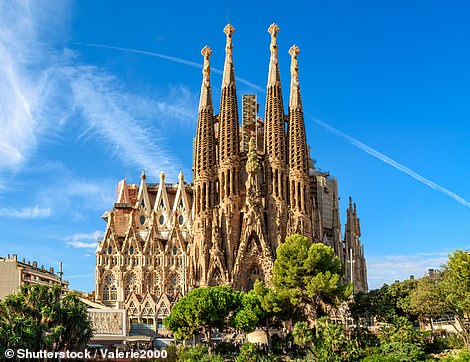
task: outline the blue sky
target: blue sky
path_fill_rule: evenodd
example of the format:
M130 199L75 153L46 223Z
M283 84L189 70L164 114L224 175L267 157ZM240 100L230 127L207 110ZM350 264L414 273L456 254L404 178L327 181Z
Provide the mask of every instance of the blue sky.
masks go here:
M192 138L196 127L202 58L199 51L207 44L214 50L211 59L214 102L218 108L221 77L215 70L223 67L225 36L221 30L228 23L234 24L234 58L239 98L244 93L257 93L263 110L269 58L269 25L275 21L281 29L278 38L284 99L288 99L290 57L286 51L295 43L300 47L299 66L308 140L318 167L338 177L343 223L349 194L358 203L371 289L411 275L420 276L445 262L448 253L457 248L470 249L469 164L470 114L470 4L465 1L314 1L296 4L282 2L263 5L252 2L156 2L76 1L36 2L0 0L0 230L0 255L14 254L54 268L63 260L65 276L72 288L90 291L94 288L95 245L107 225L99 216L112 207L118 181L124 177L136 183L143 168L151 181L157 182L160 169L165 171L168 181L176 181L180 168L190 180Z

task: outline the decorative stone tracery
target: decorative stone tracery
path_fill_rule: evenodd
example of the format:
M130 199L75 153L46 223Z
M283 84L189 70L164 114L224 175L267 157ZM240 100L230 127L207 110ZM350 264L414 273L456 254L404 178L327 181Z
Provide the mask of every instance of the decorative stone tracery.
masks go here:
M165 173L161 172L159 184L147 184L147 177L143 171L139 185L129 184L123 179L118 186L118 196L113 209L104 215L107 225L103 240L99 242L97 250L96 285L96 299L116 308L126 308L133 322L148 325L156 321L160 324L175 302L190 289L201 286L226 284L245 291L251 289L257 279L269 283L278 245L291 233L300 233L307 236L311 242L323 242L333 246L337 255L346 263L346 256L356 258L356 266L361 270L354 270L350 276L363 290L367 289L364 254L361 248L359 222L354 208L350 205L345 241L349 250L345 250L342 240L336 181L315 169L307 143L299 81L298 47L294 46L288 51L291 56L291 81L288 114L284 113L278 54L278 25L272 24L269 29L270 37L270 53L264 122L257 114L256 96L249 95L250 102L243 106L243 123L240 129L233 57L233 39L234 29L231 25L225 26L226 45L219 114L215 116L212 101L210 57L213 51L207 46L202 49L203 63L201 91L194 148L193 183L187 183L181 171L175 184L166 183Z

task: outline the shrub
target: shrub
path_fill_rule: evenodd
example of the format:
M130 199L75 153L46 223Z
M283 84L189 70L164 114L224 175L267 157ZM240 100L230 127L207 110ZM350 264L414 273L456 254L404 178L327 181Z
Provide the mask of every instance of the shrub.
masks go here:
M456 355L452 356L448 356L442 359L443 362L470 362L470 351L466 350L460 350Z
M215 353L222 356L227 357L232 357L238 354L239 350L239 347L232 343L223 341L217 344L214 350Z
M240 353L235 361L240 362L258 362L260 357L260 352L259 354L258 346L252 343L248 342L247 342L242 345L240 349Z
M278 354L282 354L284 349L286 346L286 341L280 337L276 334L273 334L271 337L271 346L273 353Z
M358 358L358 350L348 338L342 326L333 322L327 317L322 317L317 322L317 332L318 336L314 341L314 353L319 361L352 361Z
M423 360L425 354L422 348L416 344L404 342L389 342L381 345L381 349L383 354L388 357L398 362L413 362Z
M178 362L196 362L194 361L203 362L223 362L223 358L216 354L212 355L208 353L208 348L205 346L198 345L194 347L184 346L179 346L177 350Z

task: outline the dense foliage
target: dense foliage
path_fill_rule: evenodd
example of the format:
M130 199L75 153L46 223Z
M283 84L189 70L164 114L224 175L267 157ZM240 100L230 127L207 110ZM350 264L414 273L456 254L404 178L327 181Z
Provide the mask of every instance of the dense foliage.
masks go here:
M308 318L315 322L319 314L325 311L327 306L336 306L351 295L353 284L341 282L344 271L340 259L336 256L332 248L320 243L310 244L307 238L299 235L292 235L282 244L277 249L277 257L274 264L272 282L276 290L290 299L291 303L307 313Z
M173 308L170 314L165 320L165 326L172 331L177 339L187 340L195 335L204 334L209 344L211 343L212 329L217 327L221 332L228 326L232 324L235 313L241 304L241 293L226 286L216 286L214 287L197 288L181 298Z
M470 361L468 352L457 350L462 346L469 348L470 324L467 318L470 314L470 255L461 251L454 252L442 269L422 278L407 280L364 293L360 292L351 297L352 284L342 284L343 267L331 248L322 244L310 244L305 236L293 235L278 247L270 286L258 281L248 293L235 291L227 287L198 288L184 297L176 304L166 322L167 327L174 332L176 337L183 340L195 335L204 334L209 342L211 328L218 328L220 332L230 326L248 333L256 329L264 330L269 345L262 347L249 343L216 349L220 355L206 353L199 348L192 351L188 348L180 357L193 355L194 360L217 360L258 361L277 360L270 352L300 361L389 361L397 362L438 360L441 353L443 361ZM441 335L433 330L433 320L447 315L447 322L454 325L459 334ZM353 323L341 314L344 325L330 319L328 312L340 306L345 300L349 300L349 313ZM269 331L290 324L288 335L270 337ZM371 322L382 327L373 335L367 327ZM427 325L431 330L425 333L419 330ZM451 353L452 348L458 352Z
M81 303L77 295L72 293L65 294L58 286L52 287L44 285L30 285L21 287L18 293L7 296L0 304L0 352L3 357L4 349L11 349L15 350L21 348L33 351L47 350L51 351L76 350L86 345L92 336L92 330L85 305Z

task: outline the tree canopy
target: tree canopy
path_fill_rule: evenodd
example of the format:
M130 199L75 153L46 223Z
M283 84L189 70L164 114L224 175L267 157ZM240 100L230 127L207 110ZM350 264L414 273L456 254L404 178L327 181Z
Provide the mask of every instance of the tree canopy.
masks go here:
M59 286L50 287L45 285L29 285L21 287L18 293L7 296L0 304L0 348L11 349L25 348L34 351L44 350L53 351L72 350L80 348L86 345L92 336L92 328L88 316L86 306L81 302L76 294L72 293L64 294Z
M467 349L470 349L470 323L467 321L470 316L470 254L461 250L457 250L449 255L449 259L442 271L442 275L439 283L439 287L441 291L441 298L447 310L452 313L460 326L457 330L464 340Z
M319 311L324 311L327 305L338 305L340 301L348 299L352 292L352 283L343 283L341 279L344 273L342 264L332 248L320 243L310 244L307 238L299 235L291 235L277 249L277 258L274 263L272 282L274 286L279 293L288 297L293 304L308 311L308 316L315 322Z
M195 335L203 333L210 344L212 328L219 328L221 331L231 324L236 311L239 307L241 302L241 293L226 286L216 286L214 287L201 287L195 289L180 299L172 309L170 314L165 320L165 326L174 333L176 338L186 340Z
M237 312L235 318L235 326L247 332L251 332L256 327L261 328L266 334L268 345L268 349L270 349L270 339L269 330L276 323L289 318L292 314L292 306L287 298L280 295L274 289L267 287L262 281L256 281L253 290L247 293L242 293L241 306Z

